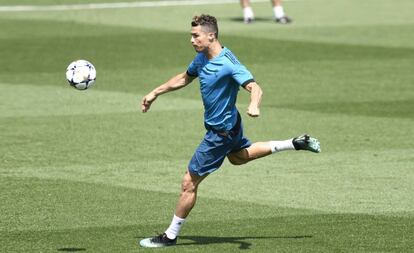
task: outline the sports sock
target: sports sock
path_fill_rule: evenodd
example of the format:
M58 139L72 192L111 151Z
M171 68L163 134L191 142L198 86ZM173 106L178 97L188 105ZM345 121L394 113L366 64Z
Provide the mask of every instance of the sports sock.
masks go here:
M175 239L178 235L183 224L184 224L185 220L185 219L179 217L174 214L174 216L170 225L166 231L165 232L165 233L169 239Z
M253 20L254 19L254 15L253 11L251 7L246 7L244 8L243 9L243 13L244 19L245 21L249 19Z
M273 12L276 19L278 19L284 17L285 15L284 11L282 6L278 5L280 6L274 6L273 8Z
M295 150L292 140L294 139L287 139L289 140L279 141L270 141L269 143L272 153L274 153L286 150Z

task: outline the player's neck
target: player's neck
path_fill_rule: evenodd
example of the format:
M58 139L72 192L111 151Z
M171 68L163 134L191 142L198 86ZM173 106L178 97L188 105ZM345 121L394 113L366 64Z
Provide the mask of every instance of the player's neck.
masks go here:
M216 41L209 47L205 55L209 60L212 59L220 54L223 49L223 48L219 42L220 41Z

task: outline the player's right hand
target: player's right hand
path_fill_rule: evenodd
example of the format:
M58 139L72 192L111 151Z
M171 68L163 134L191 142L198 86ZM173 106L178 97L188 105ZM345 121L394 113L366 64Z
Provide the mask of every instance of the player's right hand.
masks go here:
M157 97L153 92L152 92L147 95L143 97L141 104L141 109L143 113L147 112L149 110L152 103L153 102L154 102Z

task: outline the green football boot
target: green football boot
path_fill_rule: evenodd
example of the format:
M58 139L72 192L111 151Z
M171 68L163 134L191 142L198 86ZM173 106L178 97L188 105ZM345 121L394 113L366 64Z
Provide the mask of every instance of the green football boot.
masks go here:
M320 143L317 139L312 137L307 134L305 134L294 138L292 141L293 144L296 150L307 150L312 152L319 153L321 152Z

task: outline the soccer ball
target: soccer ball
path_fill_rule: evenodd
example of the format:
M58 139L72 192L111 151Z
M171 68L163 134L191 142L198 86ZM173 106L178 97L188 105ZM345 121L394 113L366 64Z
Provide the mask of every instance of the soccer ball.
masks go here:
M85 90L91 87L94 83L96 79L96 70L94 66L88 61L84 60L78 60L69 64L66 71L66 78L70 85L75 88L79 90Z

